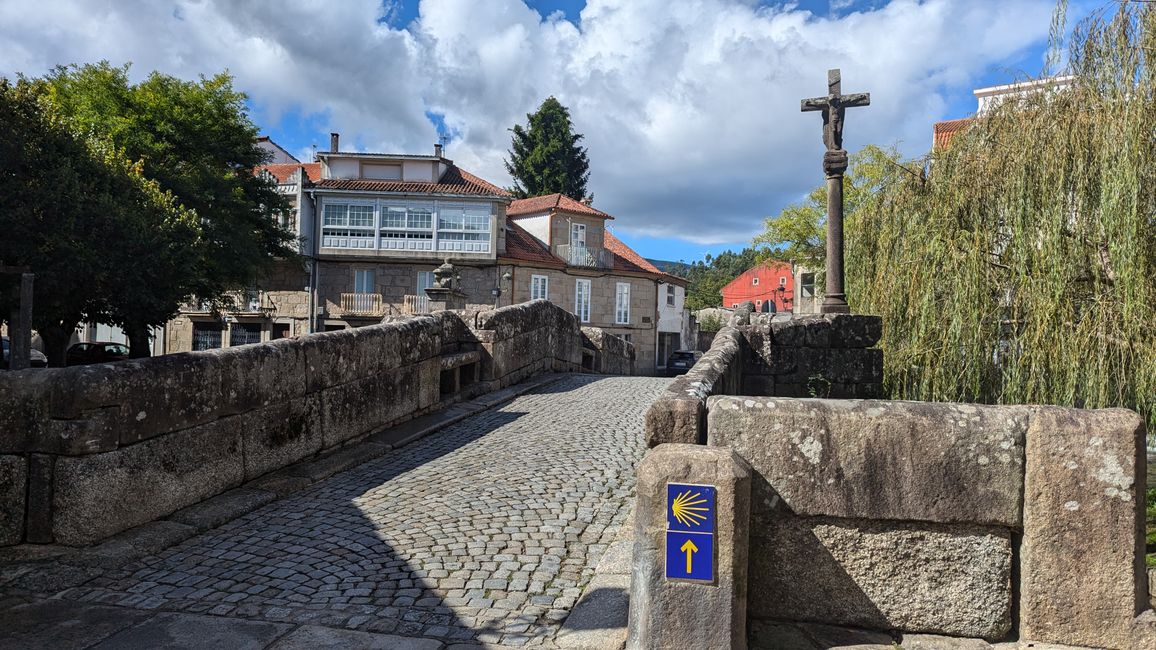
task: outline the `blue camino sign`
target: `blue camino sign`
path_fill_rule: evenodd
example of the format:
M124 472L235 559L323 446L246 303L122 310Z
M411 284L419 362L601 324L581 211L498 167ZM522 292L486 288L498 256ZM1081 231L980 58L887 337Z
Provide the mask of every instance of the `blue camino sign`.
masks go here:
M715 557L714 540L716 529L716 490L714 486L669 483L667 487L666 575L667 580L680 581L711 582L715 580L714 563Z

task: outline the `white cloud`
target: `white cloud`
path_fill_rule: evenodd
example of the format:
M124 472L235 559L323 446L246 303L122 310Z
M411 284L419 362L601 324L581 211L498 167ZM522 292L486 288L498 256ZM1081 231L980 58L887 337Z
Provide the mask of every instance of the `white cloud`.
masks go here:
M918 154L929 146L931 122L946 116L942 88L969 88L976 75L1046 36L1051 0L896 0L876 9L852 9L844 15L816 16L790 5L760 8L742 0L589 0L581 15L581 30L557 15L543 19L519 0L423 0L419 19L406 30L390 29L398 3L367 0L337 2L186 0L165 4L143 0L47 0L35 3L0 0L0 74L42 74L54 64L100 60L133 61L136 75L155 69L187 77L228 68L270 120L289 110L322 115L319 128L341 131L344 143L368 150L427 151L437 137L424 112L436 111L459 136L448 150L458 163L498 183L509 182L501 163L509 144L508 129L552 93L569 106L578 131L585 134L592 164L591 186L599 207L617 215L616 227L655 236L676 236L703 243L746 239L760 228L761 220L821 182L819 117L799 112L799 99L823 93L827 67L842 68L845 92L871 91L872 106L848 112L846 146L901 141L907 153Z

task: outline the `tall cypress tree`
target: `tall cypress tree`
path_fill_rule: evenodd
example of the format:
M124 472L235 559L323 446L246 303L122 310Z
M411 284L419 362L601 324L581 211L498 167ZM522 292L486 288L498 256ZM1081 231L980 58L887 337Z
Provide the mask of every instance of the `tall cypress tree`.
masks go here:
M527 114L528 126L516 125L512 128L512 150L508 151L510 158L505 163L507 171L514 177L514 187L509 190L519 198L561 193L580 200L587 197L586 188L589 175L586 149L578 144L584 136L574 133L568 110L555 97L549 96L535 113Z

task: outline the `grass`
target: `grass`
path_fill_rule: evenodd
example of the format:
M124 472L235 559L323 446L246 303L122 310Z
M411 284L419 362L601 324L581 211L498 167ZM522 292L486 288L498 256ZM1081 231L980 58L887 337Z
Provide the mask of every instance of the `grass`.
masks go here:
M1151 568L1156 568L1156 487L1148 487L1146 494L1146 565Z

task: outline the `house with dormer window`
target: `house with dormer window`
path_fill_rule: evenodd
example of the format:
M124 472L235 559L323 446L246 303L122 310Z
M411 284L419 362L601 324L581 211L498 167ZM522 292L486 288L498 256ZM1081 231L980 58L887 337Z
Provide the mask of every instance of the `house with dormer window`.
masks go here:
M605 226L614 217L570 197L555 195L514 201L506 191L456 166L436 144L432 154L396 154L341 151L338 134L332 134L330 151L317 153L315 162L283 161L289 154L270 141L264 143L279 159L255 171L274 181L291 206L280 223L298 237L303 263L285 261L238 296L234 306L222 313L200 304L189 304L165 329L166 350L172 352L230 346L378 323L384 316L428 314L429 302L424 290L433 285L433 270L447 259L458 269L460 287L467 295L467 309L483 309L545 298L576 314L582 323L604 328L631 341L636 347L636 367L640 373L653 373L658 365L659 291L669 310L671 283L684 290L685 280L665 275L615 237ZM670 336L663 338L663 363L666 349L679 344Z

